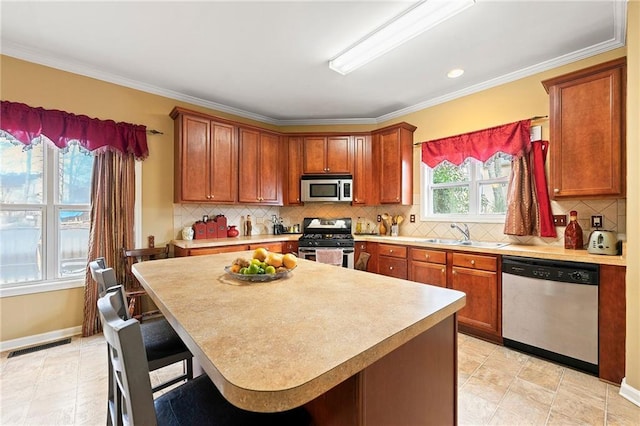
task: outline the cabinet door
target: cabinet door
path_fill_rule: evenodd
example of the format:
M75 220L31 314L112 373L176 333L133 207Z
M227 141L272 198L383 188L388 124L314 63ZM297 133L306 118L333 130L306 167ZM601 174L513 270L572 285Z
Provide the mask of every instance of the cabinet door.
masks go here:
M416 261L410 261L409 280L421 283L439 286L442 287L447 287L446 276L446 266L442 264Z
M180 164L176 171L176 189L174 198L176 202L210 201L210 120L185 115L178 119L181 130L180 140L176 141Z
M282 181L281 177L282 171L280 153L280 145L278 136L250 129L240 128L239 133L240 140L239 145L239 201L243 203L260 204L282 204Z
M413 133L417 127L404 123L400 123L374 132L372 146L374 159L373 163L379 172L371 194L373 200L372 204L394 204L411 205L413 201Z
M351 143L351 137L347 136L335 136L327 138L325 152L325 171L328 173L347 173L351 174L353 170L353 157Z
M282 252L285 253L292 253L296 255L297 256L298 255L298 251L299 245L297 241L287 241L282 243L283 249L282 247Z
M259 165L258 173L259 192L259 200L261 204L282 205L282 160L280 139L277 135L263 132L260 136Z
M620 383L625 375L626 308L625 293L626 266L600 265L599 304L599 378L614 383Z
M548 89L550 96L550 150L550 193L553 199L602 196L607 197L624 197L625 173L624 145L625 111L624 104L625 62L623 58L543 82Z
M380 255L378 257L378 273L382 275L403 279L407 279L407 263L406 259L403 259Z
M458 311L458 320L461 325L467 325L482 332L499 337L501 336L501 322L499 306L501 302L499 299L498 288L498 278L496 272L464 268L453 266L452 271L451 288L462 291L466 293L466 303L465 307Z
M237 140L235 134L235 126L213 122L211 124L211 142L210 153L211 157L210 194L209 200L218 203L231 203L235 202L237 197L238 155Z
M303 150L304 154L303 161L303 172L306 174L319 174L326 173L325 168L326 168L325 161L325 155L326 137L305 137L303 143Z
M244 128L239 128L239 189L238 200L242 203L259 203L259 173L260 135L258 131Z
M372 177L371 171L373 170L371 152L371 138L368 136L355 136L353 144L354 146L354 168L353 177L354 183L353 198L352 205L370 205L370 200L369 194Z
M286 193L284 199L285 204L290 205L301 205L300 180L302 173L302 163L303 159L302 146L302 137L289 137L287 145L288 145L286 181Z
M381 134L379 139L381 154L380 181L380 203L398 203L401 201L402 169L402 164L399 131L393 130Z

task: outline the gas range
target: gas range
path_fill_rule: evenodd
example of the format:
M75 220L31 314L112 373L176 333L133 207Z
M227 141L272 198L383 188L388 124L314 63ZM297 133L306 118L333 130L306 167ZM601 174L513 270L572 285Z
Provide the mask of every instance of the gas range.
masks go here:
M355 245L351 229L352 223L351 218L305 218L303 221L303 234L299 240L299 247L315 247L338 248L353 248Z

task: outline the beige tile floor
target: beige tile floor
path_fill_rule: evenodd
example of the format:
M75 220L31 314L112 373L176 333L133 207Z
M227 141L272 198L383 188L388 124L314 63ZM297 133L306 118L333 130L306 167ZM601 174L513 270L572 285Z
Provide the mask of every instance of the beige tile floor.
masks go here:
M459 335L459 425L640 425L640 408L619 396L619 388L602 382L591 376L467 336ZM0 425L104 425L106 420L106 345L100 335L88 338L75 338L69 344L7 359L8 352L0 353ZM152 373L152 384L164 380L183 368L179 364Z

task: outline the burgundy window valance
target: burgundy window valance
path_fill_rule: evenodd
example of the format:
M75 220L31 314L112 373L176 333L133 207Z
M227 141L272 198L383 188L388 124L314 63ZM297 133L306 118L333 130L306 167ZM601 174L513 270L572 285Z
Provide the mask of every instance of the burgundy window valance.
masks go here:
M422 162L433 168L445 160L457 166L463 163L467 158L471 157L484 162L499 152L518 157L530 150L530 124L532 120L528 119L512 123L472 132L444 138L428 141L422 143Z
M65 148L70 140L78 140L81 146L90 151L112 150L127 154L133 154L136 159L145 159L148 155L148 150L146 136L146 127L122 122L118 123L112 120L101 120L83 115L79 115L57 110L48 110L40 107L34 108L25 104L6 101L1 101L0 128L10 134L23 144L30 145L38 136L43 135L52 141L58 148Z

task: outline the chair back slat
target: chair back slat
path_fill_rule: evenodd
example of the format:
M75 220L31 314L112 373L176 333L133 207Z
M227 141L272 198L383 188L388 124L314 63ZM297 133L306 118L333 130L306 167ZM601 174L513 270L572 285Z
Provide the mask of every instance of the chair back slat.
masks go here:
M107 291L111 288L118 285L117 279L113 268L91 269L92 275L98 286L98 293L100 297L104 296Z
M124 295L121 285L109 290L97 303L103 325L104 337L108 345L109 361L113 369L113 381L118 390L115 397L121 401L109 401L109 407L120 405L121 418L113 418L114 424L150 424L154 425L157 423L146 356L138 320L133 319L123 320L118 313L118 308L124 301Z
M101 269L105 269L106 267L106 262L104 257L99 257L94 260L89 262L89 267L91 274L92 277L94 281L97 281L95 273L96 270Z

